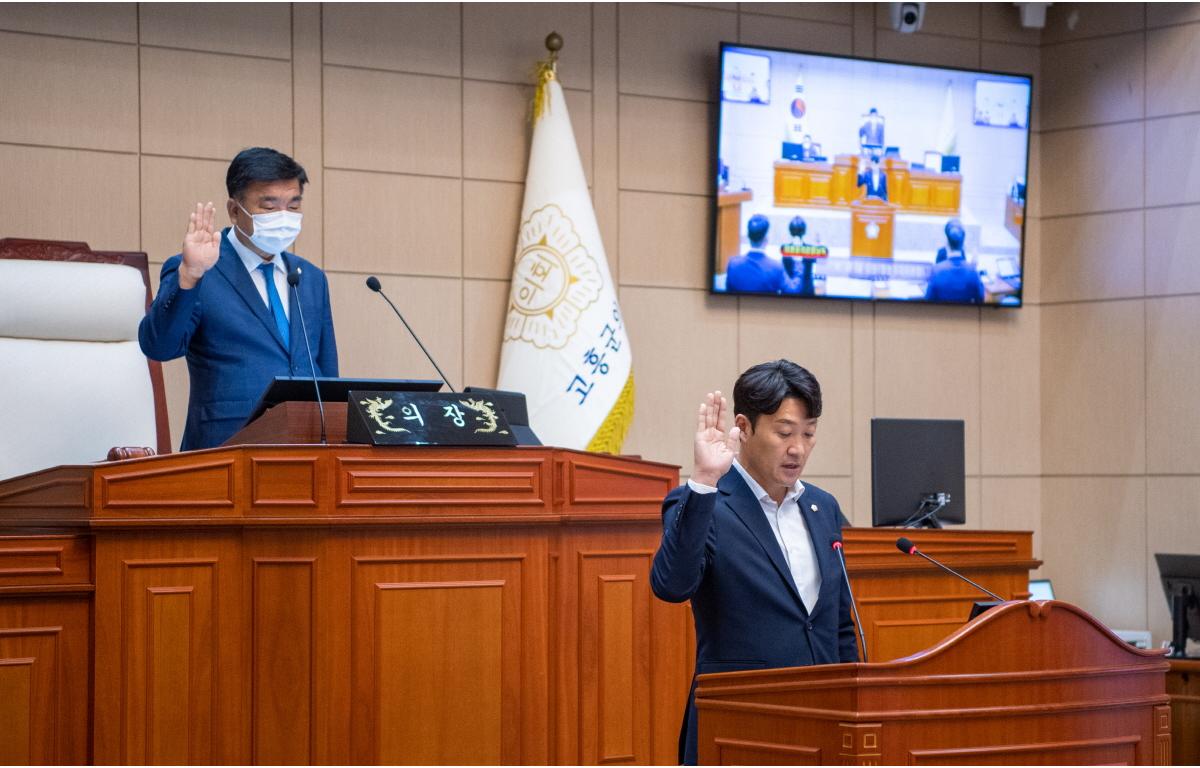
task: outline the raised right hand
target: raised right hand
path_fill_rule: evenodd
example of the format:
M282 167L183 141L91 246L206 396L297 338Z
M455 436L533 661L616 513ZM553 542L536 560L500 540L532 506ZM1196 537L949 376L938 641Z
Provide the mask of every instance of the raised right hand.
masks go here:
M208 270L216 264L220 253L220 231L214 229L215 213L214 204L210 202L205 205L197 203L195 211L189 215L189 221L182 248L182 261L179 271L179 279L180 287L186 290L193 288Z
M697 428L694 446L694 464L691 478L700 484L716 486L718 481L730 468L740 449L740 430L736 425L726 431L728 403L719 391L709 393L699 407Z

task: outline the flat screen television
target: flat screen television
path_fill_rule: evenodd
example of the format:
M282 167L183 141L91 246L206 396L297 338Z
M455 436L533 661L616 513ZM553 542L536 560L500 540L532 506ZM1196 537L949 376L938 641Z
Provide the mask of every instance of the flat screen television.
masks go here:
M1032 86L1028 75L914 65L727 43L721 43L713 233L708 269L712 293L1017 307L1021 305Z

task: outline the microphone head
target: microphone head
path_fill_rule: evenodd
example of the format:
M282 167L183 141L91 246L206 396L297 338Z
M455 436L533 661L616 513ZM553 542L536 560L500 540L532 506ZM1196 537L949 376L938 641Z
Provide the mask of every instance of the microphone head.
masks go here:
M381 291L381 284L377 277L373 276L369 276L366 280L366 285L373 291L377 292Z
M830 545L833 550L837 551L843 549L842 541L840 536L833 536L830 540Z
M295 267L287 274L287 281L289 285L293 287L297 286L300 281L301 271L301 267Z
M906 554L914 554L917 550L917 546L906 537L901 537L895 542L898 549Z

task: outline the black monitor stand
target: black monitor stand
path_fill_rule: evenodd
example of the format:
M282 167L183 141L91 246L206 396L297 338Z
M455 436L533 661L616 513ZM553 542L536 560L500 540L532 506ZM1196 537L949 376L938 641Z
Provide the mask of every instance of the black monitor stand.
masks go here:
M1164 592L1172 612L1172 638L1170 658L1188 658L1186 648L1188 639L1200 642L1200 555L1155 553Z

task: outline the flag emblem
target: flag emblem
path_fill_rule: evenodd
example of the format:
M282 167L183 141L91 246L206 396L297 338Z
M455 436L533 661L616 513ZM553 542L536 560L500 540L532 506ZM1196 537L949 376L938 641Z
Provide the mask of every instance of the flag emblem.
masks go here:
M584 311L601 296L603 282L596 260L583 244L572 222L557 205L549 204L537 210L521 225L504 340L527 342L540 349L562 349L575 334Z

